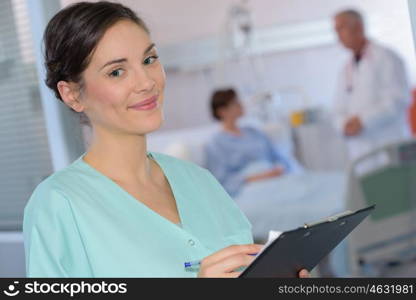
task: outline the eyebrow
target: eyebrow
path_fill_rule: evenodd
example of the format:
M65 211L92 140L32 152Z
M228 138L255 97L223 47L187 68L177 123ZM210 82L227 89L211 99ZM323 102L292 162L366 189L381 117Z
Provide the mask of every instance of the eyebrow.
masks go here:
M112 60L104 64L100 69L101 71L104 68L109 65L125 62L127 62L127 59L125 58L122 58L118 59ZM147 47L143 53L144 54L148 53L151 50L155 47L155 43L152 43Z
M151 50L155 47L155 43L153 43L149 45L145 50L143 54L145 54L149 52L151 51L149 50Z

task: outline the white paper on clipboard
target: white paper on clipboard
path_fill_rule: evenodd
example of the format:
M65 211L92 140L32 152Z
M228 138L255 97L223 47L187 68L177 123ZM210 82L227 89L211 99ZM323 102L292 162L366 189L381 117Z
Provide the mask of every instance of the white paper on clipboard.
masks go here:
M268 237L268 241L266 243L262 248L257 254L255 260L254 258L253 263L260 255L264 250L268 248L268 246L278 238L282 233L282 231L276 231L270 230L269 233Z

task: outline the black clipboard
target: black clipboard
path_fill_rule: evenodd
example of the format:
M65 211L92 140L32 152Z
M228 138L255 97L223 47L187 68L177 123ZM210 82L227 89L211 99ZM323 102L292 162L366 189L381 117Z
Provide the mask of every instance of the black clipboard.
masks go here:
M353 212L349 211L338 214L313 223L305 224L304 226L294 230L284 232L259 254L253 262L240 274L239 278L280 277L285 277L289 278L298 277L298 272L302 269L306 269L310 271L318 264L320 260L330 253L346 236L368 216L375 207L374 205Z

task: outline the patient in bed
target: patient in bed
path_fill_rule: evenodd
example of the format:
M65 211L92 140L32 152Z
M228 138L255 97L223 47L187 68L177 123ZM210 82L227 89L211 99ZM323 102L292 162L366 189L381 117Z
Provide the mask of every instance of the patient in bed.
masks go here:
M206 156L206 166L220 182L231 196L236 196L244 185L246 183L257 181L280 176L290 173L292 170L291 162L281 154L266 135L257 129L250 127L239 127L237 123L238 119L244 114L243 108L239 100L237 93L232 89L216 90L211 97L211 109L213 117L221 122L221 131L214 135L205 148Z
M211 108L213 117L221 122L221 130L214 135L205 147L206 161L205 166L212 172L252 223L253 236L257 241L266 242L268 230L277 230L281 231L293 229L307 221L311 221L343 211L345 181L344 174L339 172L318 172L303 170L296 160L288 155L283 155L266 135L259 130L251 127L242 127L238 125L238 119L242 117L244 113L237 94L233 89L214 91L211 100ZM318 266L319 274L324 277L334 277L329 257L325 257Z

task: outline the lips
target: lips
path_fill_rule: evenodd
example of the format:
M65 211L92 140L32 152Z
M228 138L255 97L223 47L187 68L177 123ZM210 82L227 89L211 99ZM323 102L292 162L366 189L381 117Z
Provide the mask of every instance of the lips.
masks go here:
M155 95L147 99L137 103L131 106L128 107L130 108L137 108L144 107L157 101L157 95Z

